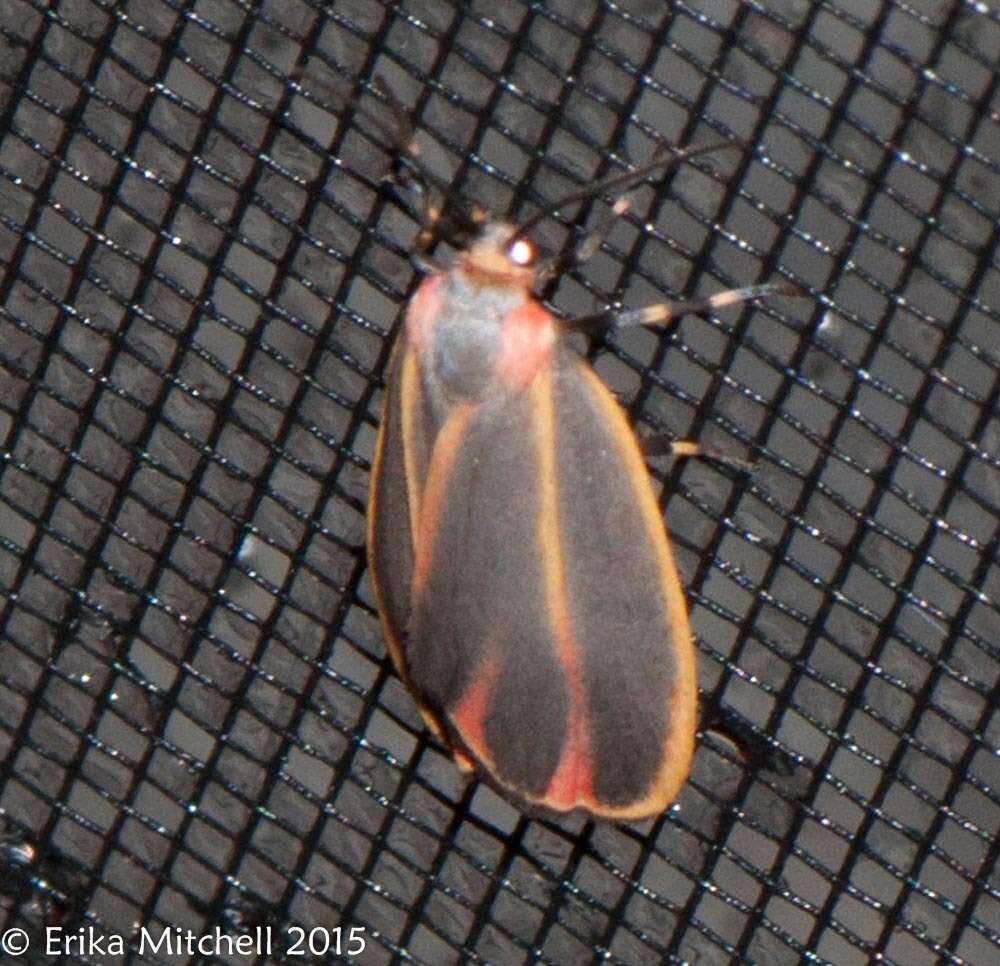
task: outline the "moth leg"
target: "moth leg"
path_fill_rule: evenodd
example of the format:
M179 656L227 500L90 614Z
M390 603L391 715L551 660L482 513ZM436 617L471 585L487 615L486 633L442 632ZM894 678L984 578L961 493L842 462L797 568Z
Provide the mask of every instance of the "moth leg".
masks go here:
M785 281L781 281L723 291L714 295L685 301L667 301L637 310L624 310L612 308L600 313L561 322L563 330L583 332L590 335L603 335L615 329L636 325L663 326L686 314L702 314L753 299L778 295L794 296L803 294L799 288ZM748 472L753 471L753 464L728 454L712 446L689 441L675 441L664 435L654 435L640 439L640 448L645 456L668 455L681 458L698 457L709 459Z
M611 206L604 209L598 218L597 224L587 235L580 244L557 260L556 267L559 272L567 270L584 263L594 256L601 245L610 232L616 220L628 212L632 206L632 197L627 193L618 197Z
M644 456L670 455L675 458L701 458L727 465L744 472L752 472L755 464L734 456L710 444L687 441L676 441L664 434L654 434L639 438L640 449Z
M663 177L671 169L695 157L727 150L740 150L740 144L728 141L714 141L673 151L665 145L659 146L648 161L630 170L616 173L581 188L545 207L518 225L515 237L521 237L543 218L557 213L571 204L605 195L614 190L618 192L616 199L599 217L596 225L574 249L551 260L540 273L547 278L583 263L594 255L609 232L615 220L625 214L632 206L631 191L643 183L653 183Z
M717 704L702 709L699 731L710 733L718 740L728 745L749 769L765 769L779 776L786 777L793 775L797 764L796 758L774 741L756 733L746 720L729 709Z
M638 325L655 326L665 326L686 314L706 314L738 303L771 296L798 296L804 294L801 289L785 280L723 291L710 296L681 301L669 300L636 310L625 310L618 307L612 307L600 313L560 322L561 326L565 331L582 332L592 335L603 335L615 329Z

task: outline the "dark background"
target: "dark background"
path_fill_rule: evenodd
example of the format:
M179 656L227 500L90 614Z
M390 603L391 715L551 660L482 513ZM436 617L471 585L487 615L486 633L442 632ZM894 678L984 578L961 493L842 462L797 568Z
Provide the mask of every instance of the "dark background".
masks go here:
M993 2L489 2L0 1L0 931L57 924L131 936L135 927L364 926L364 962L617 963L995 963L1000 953L999 514L1000 273L998 267L1000 13ZM364 507L388 349L417 276L407 257L416 226L388 184L384 136L342 96L380 74L413 115L424 159L444 183L499 213L525 213L579 184L647 159L657 144L735 138L745 149L705 158L642 190L600 254L545 293L554 310L568 315L787 277L811 294L682 321L670 332L629 331L584 349L645 432L668 431L755 461L752 474L701 461L652 461L698 633L703 702L728 723L701 736L690 780L667 815L636 826L529 820L479 783L465 783L423 726L386 657L364 565ZM601 206L542 224L537 236L550 250L574 243Z

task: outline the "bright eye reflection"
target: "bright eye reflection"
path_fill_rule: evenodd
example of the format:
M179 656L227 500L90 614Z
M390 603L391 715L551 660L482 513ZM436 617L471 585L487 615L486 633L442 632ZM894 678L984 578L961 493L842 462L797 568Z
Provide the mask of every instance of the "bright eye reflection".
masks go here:
M518 265L523 266L530 264L534 256L533 248L530 243L523 239L519 239L509 248L509 257L512 262Z

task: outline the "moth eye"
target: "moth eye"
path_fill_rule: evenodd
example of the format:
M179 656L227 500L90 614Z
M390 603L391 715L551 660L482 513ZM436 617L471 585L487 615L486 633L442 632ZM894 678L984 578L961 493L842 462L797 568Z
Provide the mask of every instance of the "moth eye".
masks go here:
M533 262L535 254L533 246L527 241L523 239L517 239L510 247L508 251L508 256L511 262L522 267L530 265Z

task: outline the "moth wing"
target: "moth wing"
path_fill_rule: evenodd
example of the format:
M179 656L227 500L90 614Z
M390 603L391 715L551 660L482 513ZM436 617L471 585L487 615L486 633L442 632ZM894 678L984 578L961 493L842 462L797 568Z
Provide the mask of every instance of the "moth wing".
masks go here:
M415 535L409 617L402 635L402 657L409 681L456 741L505 787L526 800L564 811L577 807L612 818L641 818L665 809L687 774L693 749L696 694L694 656L684 600L649 477L634 436L621 409L597 377L574 353L559 347L552 364L525 391L450 410L430 446Z
M387 372L385 397L373 465L367 516L367 544L371 578L381 622L391 657L399 675L409 684L404 651L404 635L410 616L415 547L415 526L419 515L420 499L435 434L429 407L421 384L416 355L402 332L393 350ZM420 711L431 730L440 736L442 729L432 709L420 701Z

